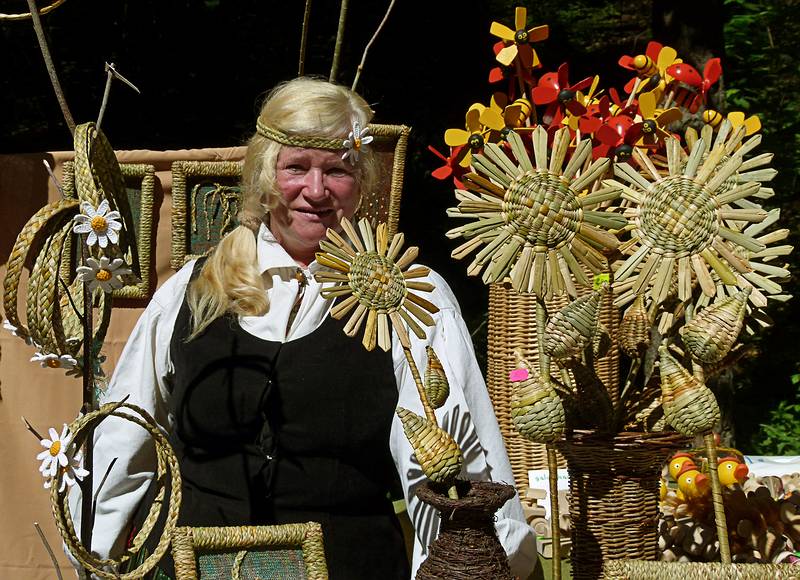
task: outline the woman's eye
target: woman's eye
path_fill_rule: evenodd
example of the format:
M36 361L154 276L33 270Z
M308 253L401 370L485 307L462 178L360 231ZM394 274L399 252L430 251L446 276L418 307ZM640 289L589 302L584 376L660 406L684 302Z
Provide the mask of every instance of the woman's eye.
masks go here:
M349 176L350 172L345 169L341 168L330 168L327 173L332 176L338 177Z
M300 165L296 164L292 164L287 166L284 169L292 173L299 173L305 171L304 167Z

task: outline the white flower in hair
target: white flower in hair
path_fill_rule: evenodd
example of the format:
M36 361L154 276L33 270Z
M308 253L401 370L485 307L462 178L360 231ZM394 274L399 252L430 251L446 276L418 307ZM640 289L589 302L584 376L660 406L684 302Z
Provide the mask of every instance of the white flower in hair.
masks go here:
M105 293L109 293L114 289L122 287L123 283L119 276L131 273L131 270L127 268L124 261L118 257L111 262L107 257L103 256L98 260L92 257L88 258L86 262L87 265L78 267L77 272L79 278L88 285L90 291L94 291L99 285Z
M362 130L359 121L354 121L352 130L344 141L343 146L346 150L341 159L349 159L353 166L358 161L359 153L364 146L372 142L374 137L368 134L370 129L366 127Z
M107 200L102 200L100 204L96 209L89 203L85 201L81 203L81 213L73 218L76 223L73 228L73 232L79 234L88 234L86 244L91 247L97 242L101 248L107 247L109 240L113 244L118 244L118 231L123 227L119 221L121 217L118 211L109 211L110 207Z
M67 425L64 424L60 436L54 428L49 429L49 439L43 439L39 442L46 449L37 455L37 460L43 461L39 469L45 479L44 488L51 488L54 479L60 471L63 475L59 492L63 491L65 487L74 485L77 480L82 480L89 472L82 465L82 454L71 449L72 437Z
M42 368L61 368L69 370L75 368L77 362L75 358L67 354L61 355L38 352L29 360L32 362L39 362Z

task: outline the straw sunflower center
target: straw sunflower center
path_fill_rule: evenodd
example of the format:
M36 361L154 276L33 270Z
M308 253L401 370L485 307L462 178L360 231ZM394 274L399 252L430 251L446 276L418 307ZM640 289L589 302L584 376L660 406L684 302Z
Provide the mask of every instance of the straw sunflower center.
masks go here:
M577 198L565 182L558 176L545 171L527 172L514 179L507 189L503 204L503 216L506 224L510 226L521 236L538 249L557 249L570 242L579 230L583 217Z
M383 311L390 312L397 310L401 305L406 293L405 279L399 267L391 260L373 251L358 254L353 260L349 274L350 285L354 294L360 303L364 304L371 308Z
M54 440L49 448L49 452L52 457L56 457L60 453L61 447L61 441L59 440Z
M104 232L107 230L108 226L107 220L103 216L97 215L91 219L90 224L92 229L96 232Z
M716 203L712 192L690 178L680 175L673 175L652 184L642 206L638 220L642 242L666 255L680 257L699 253L711 244L718 231L719 225L716 213Z
M97 272L95 276L96 280L103 282L106 281L110 280L112 276L111 272L105 269L102 269Z

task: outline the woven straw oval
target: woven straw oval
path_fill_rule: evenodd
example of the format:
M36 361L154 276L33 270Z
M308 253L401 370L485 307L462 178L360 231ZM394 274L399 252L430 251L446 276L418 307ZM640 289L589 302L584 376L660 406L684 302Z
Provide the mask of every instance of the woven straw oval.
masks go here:
M562 402L551 385L530 374L528 378L515 384L510 405L513 425L522 436L535 443L549 443L560 438L566 426L565 414Z
M684 343L693 357L707 364L718 362L726 356L735 343L742 329L747 308L747 301L751 291L750 287L731 296L727 297L707 307L681 329Z
M3 304L6 317L10 323L16 327L20 336L28 336L28 331L21 322L18 312L18 299L19 285L25 263L32 248L36 246L42 237L47 237L59 229L64 220L70 220L77 212L78 201L64 199L43 207L36 212L25 225L17 237L7 262L7 269L3 284L4 288Z
M564 359L580 355L584 349L591 341L597 328L599 316L599 307L602 296L602 291L594 291L590 294L578 298L557 312L551 317L546 326L543 344L543 352L557 359Z
M446 401L449 395L449 383L441 363L433 349L427 345L426 350L428 357L428 364L426 368L424 379L425 392L431 406L435 409L440 408Z
M80 444L85 437L91 436L90 429L105 417L112 416L130 421L144 428L154 438L158 463L156 480L163 483L141 528L134 538L131 546L120 559L101 559L88 552L77 537L69 509L67 492L59 492L61 472L51 486L50 500L56 525L69 551L83 567L102 578L127 580L142 577L153 568L168 550L173 530L176 526L181 500L181 478L177 459L169 443L153 418L143 409L128 403L121 402L106 404L72 422L69 427L75 442ZM166 509L167 516L161 537L154 551L141 565L130 571L122 574L108 571L108 567L115 569L136 555L151 532L162 509ZM170 496L166 508L162 508L165 498L164 480L168 477L170 484ZM126 413L120 409L129 409L140 416Z
M620 349L628 356L632 358L636 357L646 349L650 342L650 329L651 325L646 307L644 303L644 295L639 294L625 312L618 333L618 337Z
M452 484L460 473L463 461L462 452L452 437L445 431L434 424L406 409L398 407L396 412L402 422L404 431L414 451L416 457L424 473L431 481L448 486Z

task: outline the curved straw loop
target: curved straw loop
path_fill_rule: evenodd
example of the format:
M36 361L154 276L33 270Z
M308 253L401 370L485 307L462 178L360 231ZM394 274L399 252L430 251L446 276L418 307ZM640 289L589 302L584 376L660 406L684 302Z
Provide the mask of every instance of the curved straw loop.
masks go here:
M26 20L32 17L32 13L28 12L27 13L5 14L0 12L0 21L13 21ZM45 15L62 5L67 0L54 0L53 3L38 10L39 15Z
M60 228L64 220L71 220L77 211L78 202L74 200L63 199L43 207L27 222L18 236L13 247L7 263L7 269L3 284L4 288L4 294L3 305L6 317L12 325L18 328L18 333L24 336L28 335L27 329L22 325L18 313L17 306L20 278L29 252L39 234L43 234L47 237Z
M154 419L143 409L129 403L120 402L105 404L97 410L76 419L69 427L73 435L73 441L80 445L83 438L92 435L86 430L93 428L105 417L114 416L133 422L148 431L155 441L158 464L156 479L161 483L161 487L140 530L135 536L131 546L120 559L101 559L89 553L77 537L68 505L68 494L59 491L62 472L58 473L52 484L50 498L56 525L70 552L83 567L102 578L127 580L142 577L153 568L168 550L173 532L176 526L181 500L181 478L177 459L166 437L160 430ZM169 475L170 495L167 510L167 517L162 534L154 551L141 565L123 574L112 571L135 556L153 529L161 511L166 489L165 480ZM121 408L131 409L141 417L122 412ZM84 496L84 502L91 499Z

